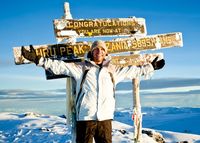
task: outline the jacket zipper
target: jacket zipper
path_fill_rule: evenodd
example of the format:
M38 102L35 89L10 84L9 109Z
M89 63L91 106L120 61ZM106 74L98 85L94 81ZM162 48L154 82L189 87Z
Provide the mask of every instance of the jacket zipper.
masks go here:
M99 69L99 71L97 77L97 114L98 112L98 106L99 102L98 104L99 100L99 78L100 72L102 68L101 66ZM98 117L97 115L97 119L98 121Z

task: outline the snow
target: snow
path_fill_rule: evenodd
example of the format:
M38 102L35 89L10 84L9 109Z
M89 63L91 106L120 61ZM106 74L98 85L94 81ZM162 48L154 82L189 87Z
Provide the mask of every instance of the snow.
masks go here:
M21 113L1 112L0 115L0 142L63 142L71 142L71 136L70 127L66 125L66 120L64 115L61 116L40 114L32 112ZM143 108L143 130L147 131L151 131L154 133L159 133L163 136L166 143L171 143L176 142L187 141L190 143L200 143L200 131L199 127L200 119L200 108ZM116 110L115 114L115 118L112 122L113 128L112 133L113 139L112 137L113 143L126 143L133 142L133 133L134 131L133 126L133 122L131 118L132 110L130 109L121 108ZM144 143L153 143L156 141L151 137L146 134L142 134L142 138ZM188 118L186 118L186 114L188 114ZM170 129L172 131L166 131Z
M46 90L43 91L18 89L0 90L0 143L15 142L13 143L29 142L29 143L33 142L37 143L62 142L71 143L71 127L67 125L65 115L66 109L65 105L66 101L66 89ZM141 98L143 119L142 122L143 132L150 132L155 136L151 137L144 133L142 135L143 143L154 143L155 141L152 137L159 135L164 138L166 143L182 143L187 141L189 143L200 143L200 108L199 104L200 100L199 96L200 92L199 87L200 84L199 79L168 79L164 80L151 80L151 84L147 81L141 83ZM115 117L113 121L112 137L113 143L126 143L133 142L133 132L134 134L132 115L132 86L131 82L123 82L117 86L116 97L116 104Z

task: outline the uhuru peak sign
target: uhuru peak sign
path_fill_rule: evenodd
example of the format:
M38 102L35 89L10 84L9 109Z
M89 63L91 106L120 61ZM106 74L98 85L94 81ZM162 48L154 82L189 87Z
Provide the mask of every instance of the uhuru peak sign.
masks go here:
M166 34L154 35L143 37L137 38L133 37L129 38L120 38L109 41L105 41L108 48L108 53L112 54L122 52L129 52L146 50L150 50L164 48L176 47L180 47L183 45L182 40L182 34L180 33L170 33ZM67 62L79 62L83 60L81 59L90 48L92 42L77 42L73 44L67 43L63 44L43 45L38 45L34 46L37 55L48 58L63 60ZM113 64L121 66L136 65L141 65L152 61L158 54L148 54L144 56L138 55L120 56L116 56L111 59ZM26 64L31 62L27 60L21 55L21 47L17 47L13 49L14 51L15 63L19 65L20 64ZM55 75L50 71L46 71L46 78L49 79L53 79L66 77L66 75ZM25 46L25 48L29 49L29 46Z
M126 52L135 51L150 50L164 48L176 47L180 47L183 45L182 40L182 34L180 33L167 33L169 34L164 34L154 35L143 37L137 38L133 37L129 38L120 38L108 41L105 41L108 48L108 53L113 53ZM83 57L84 55L89 49L92 43L93 42L77 42L73 44L69 43L62 44L44 45L40 45L32 46L36 49L36 54L41 56L44 57L56 59L63 59L65 60L70 59L76 57ZM24 58L21 54L21 47L16 47L12 50L14 51L14 55L15 63L18 64L23 64L30 63L29 61ZM29 46L25 46L25 48L29 48Z

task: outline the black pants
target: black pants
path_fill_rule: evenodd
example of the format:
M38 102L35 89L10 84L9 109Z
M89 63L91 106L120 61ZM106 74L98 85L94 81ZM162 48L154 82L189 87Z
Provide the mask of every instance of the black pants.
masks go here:
M77 135L76 139L76 143L93 143L93 137L96 143L112 143L112 127L111 120L106 120L104 121L77 121L76 127L77 127L76 135Z

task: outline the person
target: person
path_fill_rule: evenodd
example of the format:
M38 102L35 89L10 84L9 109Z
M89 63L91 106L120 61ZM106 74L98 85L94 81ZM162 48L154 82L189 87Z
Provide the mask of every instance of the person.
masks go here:
M67 63L60 60L53 60L49 58L38 57L35 52L32 46L29 52L22 46L22 54L25 58L46 69L49 69L56 74L65 74L74 78L76 82L76 100L75 104L76 108L76 125L77 129L76 134L76 143L93 143L93 137L96 143L112 143L112 122L114 115L115 105L114 88L116 84L125 79L132 79L144 75L152 73L155 70L161 69L165 64L165 59L159 60L156 57L153 62L143 66L134 66L120 67L116 65L111 64L109 59L108 53L108 49L104 41L98 40L93 42L87 57L84 62L74 63Z

